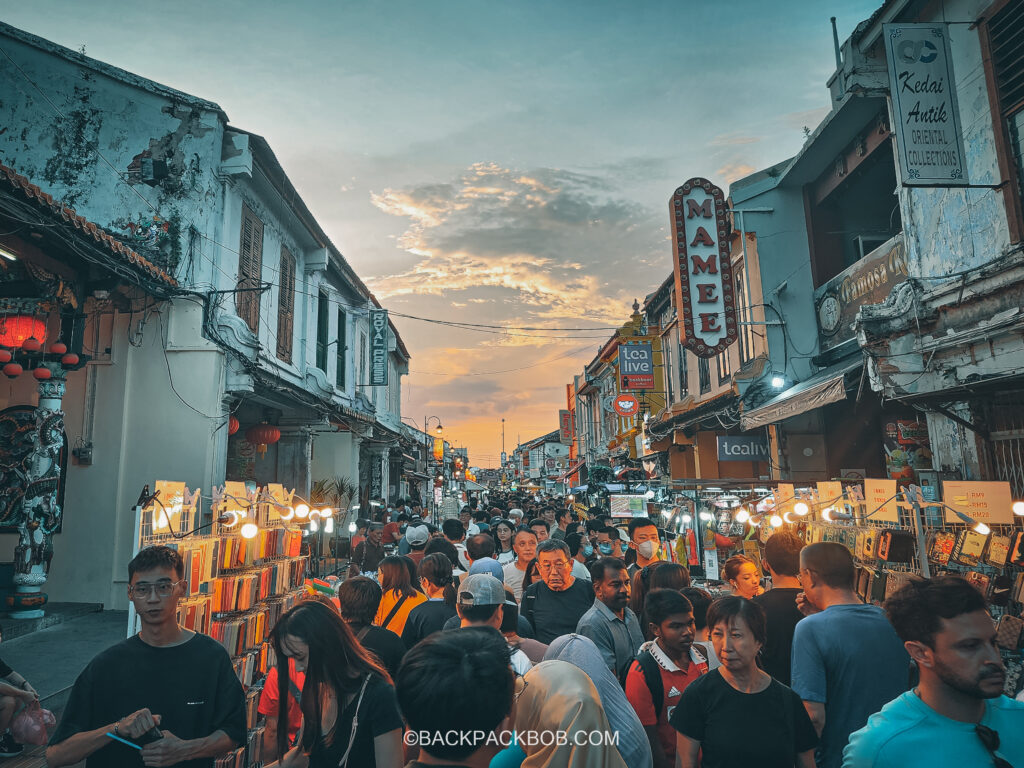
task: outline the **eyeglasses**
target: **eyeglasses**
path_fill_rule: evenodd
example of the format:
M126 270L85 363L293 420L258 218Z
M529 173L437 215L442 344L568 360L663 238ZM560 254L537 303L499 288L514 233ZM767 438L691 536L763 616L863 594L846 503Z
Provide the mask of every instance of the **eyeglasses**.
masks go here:
M516 675L515 679L513 699L516 703L528 687L528 683L522 675Z
M553 569L563 569L568 568L570 564L569 561L564 560L545 563L538 563L538 570L543 573L549 572Z
M161 598L169 597L172 593L175 586L179 584L184 584L184 579L176 582L159 582L155 584L145 583L146 582L135 584L129 587L129 593L132 598L147 598L153 591Z
M997 754L1000 744L1000 738L998 732L984 725L979 724L975 726L975 731L981 740L984 746L993 758L993 762L994 768L1013 768L1012 764L1004 758Z

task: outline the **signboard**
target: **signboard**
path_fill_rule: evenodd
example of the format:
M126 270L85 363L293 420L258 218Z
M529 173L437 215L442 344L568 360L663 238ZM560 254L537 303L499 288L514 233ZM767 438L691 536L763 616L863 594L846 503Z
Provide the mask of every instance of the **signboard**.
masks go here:
M792 510L795 503L796 494L794 485L789 483L779 483L775 492L774 497L775 510L781 515L790 510Z
M942 484L944 503L978 521L988 524L1014 524L1014 517L1012 510L1013 500L1009 483L1004 481L966 481L944 480ZM963 523L954 513L945 510L946 523Z
M734 288L730 262L730 226L723 191L704 178L693 178L676 190L670 202L670 216L673 234L674 270L677 303L683 321L684 335L683 344L701 358L712 358L738 339Z
M967 184L963 141L948 36L948 27L943 24L925 23L883 24L890 79L891 100L902 181L905 186L931 185L950 186Z
M873 521L899 523L899 501L891 498L897 494L897 481L892 479L868 479L864 480L864 493L865 515L871 515L867 519Z
M908 274L904 239L902 235L897 235L868 253L861 259L815 290L815 302L818 320L820 345L823 350L832 348L854 337L853 322L861 305L883 303L894 287L906 279Z
M622 393L613 398L612 405L615 412L619 415L625 417L635 416L639 411L639 402L636 397L628 393Z
M435 505L440 505L443 500L443 488L441 487L435 486L434 491L434 501Z
M718 461L768 461L769 450L767 438L763 436L717 436Z
M559 440L561 444L571 445L573 441L572 416L570 410L559 410Z
M433 457L435 461L442 461L444 454L444 442L442 437L435 437L433 444Z
M885 423L883 442L887 474L889 478L901 481L917 482L917 472L932 469L932 456L926 420L893 420Z
M817 484L818 503L821 508L830 507L841 507L845 502L843 495L843 487L841 482L837 481L819 481Z
M652 347L650 343L621 344L618 349L620 390L654 389L654 368Z
M370 335L370 375L369 386L388 386L388 341L389 327L387 310L374 309L369 311Z
M647 500L645 495L630 495L620 494L609 496L611 517L616 518L622 518L647 517Z
M502 451L501 454L501 461L502 465L506 464L508 460L506 451Z

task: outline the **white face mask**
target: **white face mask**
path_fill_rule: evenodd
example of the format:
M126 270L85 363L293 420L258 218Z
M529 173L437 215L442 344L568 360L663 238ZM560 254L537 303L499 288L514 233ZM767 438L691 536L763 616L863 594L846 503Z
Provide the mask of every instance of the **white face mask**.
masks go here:
M658 543L651 541L645 541L637 544L637 550L640 555L641 556L646 559L652 559L658 550Z

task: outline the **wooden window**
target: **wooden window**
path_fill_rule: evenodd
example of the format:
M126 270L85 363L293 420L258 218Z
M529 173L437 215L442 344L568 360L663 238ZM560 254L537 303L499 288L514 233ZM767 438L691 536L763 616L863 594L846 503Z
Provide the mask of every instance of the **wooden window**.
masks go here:
M240 248L239 249L239 268L236 298L236 312L254 334L258 334L260 309L260 290L262 274L263 224L248 207L243 204Z
M718 384L722 384L727 382L731 374L731 368L730 349L726 348L716 356Z
M702 357L698 357L698 372L700 393L704 394L710 391L711 385L710 367L708 358Z
M322 371L327 372L327 359L329 324L329 299L326 291L318 291L317 318L316 357L316 367Z
M688 364L686 348L680 343L678 347L679 353L679 371L680 393L680 398L686 397L688 393Z
M336 386L341 389L344 389L346 385L346 355L347 347L346 343L347 325L347 318L344 310L339 307L337 314L336 362Z
M744 273L744 265L733 266L735 285L734 294L736 298L737 308L736 312L738 321L743 323L740 327L739 340L739 361L741 367L751 361L754 355L754 328L751 324L752 316L750 301L746 291L746 283Z
M1024 5L1014 1L998 0L989 9L993 14L983 26L985 32L981 35L982 49L996 139L996 151L1002 177L1006 183L1004 195L1011 241L1020 242L1024 237L1024 214L1021 209L1024 195Z
M294 309L295 295L296 261L293 255L283 246L281 250L279 281L278 322L277 331L277 357L283 361L292 362L292 353L294 330Z

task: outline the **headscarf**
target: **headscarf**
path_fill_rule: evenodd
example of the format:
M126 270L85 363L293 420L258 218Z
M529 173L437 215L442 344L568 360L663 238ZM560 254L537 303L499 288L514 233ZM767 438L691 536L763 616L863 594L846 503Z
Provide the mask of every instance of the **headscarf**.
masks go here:
M596 644L588 637L577 634L568 634L555 639L548 647L544 657L545 661L555 659L573 664L587 674L597 689L605 713L613 730L619 733L618 749L629 768L652 768L653 760L649 739L634 709L626 697L621 686L606 665Z
M589 743L599 739L590 735L596 732L609 733L613 731L603 709L596 687L582 670L568 662L552 660L542 662L528 671L524 677L527 685L516 704L515 729L517 733L553 734L560 731L565 733L564 744L559 744L559 739L530 739L544 743L530 744L525 740L519 743L528 756L522 763L522 768L627 768L615 745Z

